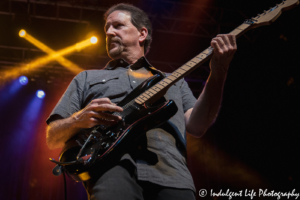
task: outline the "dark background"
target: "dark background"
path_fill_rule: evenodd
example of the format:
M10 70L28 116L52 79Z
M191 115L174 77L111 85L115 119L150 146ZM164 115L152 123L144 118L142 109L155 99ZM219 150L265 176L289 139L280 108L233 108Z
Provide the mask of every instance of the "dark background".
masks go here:
M217 192L228 189L232 191L265 189L286 192L296 189L298 193L300 176L298 160L300 151L298 143L299 125L299 57L300 33L299 29L300 11L299 6L282 14L272 25L260 27L249 31L238 39L238 50L231 64L225 85L222 105L218 117L204 137L197 139L188 136L188 166L193 176L197 192L201 189ZM53 164L48 161L49 157L58 158L59 150L51 151L46 147L45 137L46 119L71 80L75 75L56 62L52 62L46 65L24 73L30 78L29 84L18 89L14 80L7 81L1 78L0 97L0 158L1 162L0 199L64 199L63 178L51 175ZM18 36L19 29L25 29L30 34L54 50L58 50L74 44L93 35L99 36L98 44L65 57L85 69L102 68L109 59L105 51L105 38L103 30L103 13L109 6L122 1L79 0L65 1L1 0L0 5L0 77L7 71L23 67L21 65L46 54ZM156 0L138 1L127 1L139 7L147 12L153 24L153 42L147 58L155 67L166 72L172 72L209 46L211 38L220 33L228 33L244 21L281 2L276 0L260 0L242 1L238 0L218 1L199 0L173 1ZM195 96L198 97L209 74L208 61L186 78ZM86 195L82 185L68 180L68 199L85 199ZM37 89L43 89L46 93L45 99L39 101L34 98ZM206 199L214 199L208 195Z

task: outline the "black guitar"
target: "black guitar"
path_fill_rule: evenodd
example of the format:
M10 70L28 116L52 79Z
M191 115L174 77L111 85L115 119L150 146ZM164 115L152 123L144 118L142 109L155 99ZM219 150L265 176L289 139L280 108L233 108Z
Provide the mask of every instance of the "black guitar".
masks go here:
M123 108L123 112L111 114L121 116L122 120L113 126L96 126L91 129L86 131L87 138L84 140L83 144L78 141L78 135L70 139L66 144L60 156L59 163L53 159L49 159L58 165L53 170L54 175L59 175L64 170L76 181L84 181L89 180L93 172L93 168L98 168L107 161L110 161L120 156L129 149L132 143L140 136L149 130L162 124L172 117L178 111L175 103L171 100L166 101L163 96L172 85L182 78L190 73L210 58L214 49L210 47L205 50L175 71L169 77L164 77L160 75L156 75L146 80L121 101L118 105ZM277 19L280 15L282 11L290 9L299 4L299 0L286 0L267 11L265 11L257 16L246 21L230 33L238 37L250 29L264 25L268 25Z

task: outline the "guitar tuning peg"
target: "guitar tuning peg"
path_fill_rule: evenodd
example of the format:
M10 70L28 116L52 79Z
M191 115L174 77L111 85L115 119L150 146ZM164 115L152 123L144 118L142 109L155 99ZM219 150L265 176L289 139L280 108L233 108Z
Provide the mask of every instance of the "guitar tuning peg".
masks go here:
M253 16L249 21L253 23L255 21L257 21Z

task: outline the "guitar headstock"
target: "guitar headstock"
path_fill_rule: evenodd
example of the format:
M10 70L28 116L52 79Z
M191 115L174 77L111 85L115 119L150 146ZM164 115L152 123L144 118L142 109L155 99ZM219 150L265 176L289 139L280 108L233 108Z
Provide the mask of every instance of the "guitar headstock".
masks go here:
M257 15L257 16L245 21L244 23L251 24L251 27L254 28L265 25L268 25L275 21L280 15L282 12L283 11L290 9L291 9L299 4L299 0L283 0L283 2L275 6L270 8L269 10L265 11L261 14Z

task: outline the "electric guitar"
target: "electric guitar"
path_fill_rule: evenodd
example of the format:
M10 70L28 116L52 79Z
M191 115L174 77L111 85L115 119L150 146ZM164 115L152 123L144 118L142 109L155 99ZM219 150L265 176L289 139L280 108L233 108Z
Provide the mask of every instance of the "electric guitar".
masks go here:
M110 114L121 116L122 120L115 125L111 126L96 126L84 132L87 137L83 142L79 142L77 135L66 143L65 147L61 153L59 161L50 158L51 161L57 164L53 171L54 175L59 175L62 171L66 171L75 181L84 181L89 180L95 169L99 169L106 162L110 162L114 158L118 158L129 149L132 143L140 136L149 130L162 124L172 117L178 111L174 101L170 100L166 101L163 96L173 84L190 73L206 61L211 58L213 51L213 47L209 47L198 55L173 72L170 76L164 77L160 75L156 75L146 80L136 88L117 105L123 108L123 112ZM277 19L283 11L290 9L299 4L299 0L286 0L281 3L246 21L235 29L230 33L238 37L247 31L254 28L265 25L269 25Z

